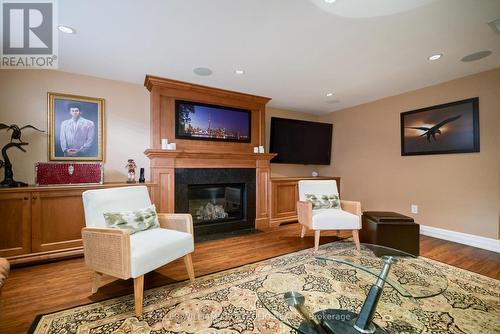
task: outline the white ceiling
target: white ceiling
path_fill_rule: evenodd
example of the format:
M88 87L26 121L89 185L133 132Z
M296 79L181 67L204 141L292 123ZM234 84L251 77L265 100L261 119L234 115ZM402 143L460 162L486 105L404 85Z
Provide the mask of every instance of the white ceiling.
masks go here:
M211 0L81 1L59 0L59 24L66 24L76 29L76 35L59 34L59 69L65 71L142 84L145 74L149 74L254 94L272 97L271 107L322 114L494 68L500 67L500 34L495 34L487 24L500 16L500 0L341 0L329 5L320 0ZM459 61L465 54L490 49L494 54L481 60L467 63ZM196 67L209 67L213 72L212 76L203 77L195 75L192 70ZM426 58L435 53L445 54L440 60L431 62ZM233 72L238 68L245 69L246 75L237 75ZM324 95L330 91L335 93L331 98Z

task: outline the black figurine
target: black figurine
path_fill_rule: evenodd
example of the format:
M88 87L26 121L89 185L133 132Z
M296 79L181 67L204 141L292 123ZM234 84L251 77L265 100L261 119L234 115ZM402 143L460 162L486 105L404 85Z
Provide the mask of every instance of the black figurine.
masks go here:
M140 183L144 183L145 181L145 176L144 172L145 172L144 168L140 168L140 174L139 181Z
M22 187L27 186L27 184L19 181L15 181L13 177L12 165L9 158L7 154L7 150L12 147L16 147L26 153L26 150L22 147L29 144L21 140L21 130L27 128L31 128L41 132L45 132L31 125L27 125L20 128L20 127L15 124L9 126L0 122L0 130L7 129L7 131L12 130L11 141L3 147L1 151L3 159L4 160L0 160L0 168L5 168L4 173L4 180L0 183L0 187ZM12 142L15 138L19 143Z

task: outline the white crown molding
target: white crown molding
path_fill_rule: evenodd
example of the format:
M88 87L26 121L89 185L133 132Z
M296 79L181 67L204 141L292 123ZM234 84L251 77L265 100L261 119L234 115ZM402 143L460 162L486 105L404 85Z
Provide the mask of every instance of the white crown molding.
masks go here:
M489 238L468 234L434 227L422 225L420 225L420 234L428 236L446 240L463 244L495 252L500 253L500 240L498 239Z

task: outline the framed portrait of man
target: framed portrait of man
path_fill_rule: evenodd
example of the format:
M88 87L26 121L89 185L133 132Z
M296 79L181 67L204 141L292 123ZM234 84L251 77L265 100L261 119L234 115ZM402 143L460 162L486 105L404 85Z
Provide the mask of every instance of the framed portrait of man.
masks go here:
M54 161L104 161L104 99L72 95L53 93L48 93L48 98L49 160Z

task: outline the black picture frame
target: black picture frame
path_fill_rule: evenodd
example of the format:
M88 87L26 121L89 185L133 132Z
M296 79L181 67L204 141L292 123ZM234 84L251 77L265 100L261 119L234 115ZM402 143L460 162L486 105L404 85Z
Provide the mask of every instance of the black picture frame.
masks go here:
M480 151L479 114L479 97L467 99L406 112L400 113L401 137L401 156L437 154L468 153Z
M252 111L250 110L237 108L197 102L181 100L175 100L175 138L178 139L198 140L209 141L230 142L243 143L250 143L252 136ZM191 105L194 107L198 106L218 109L219 111L228 113L235 112L243 114L246 122L245 127L248 134L248 137L244 139L226 138L221 138L201 136L195 136L184 133L181 132L181 116L180 105Z

